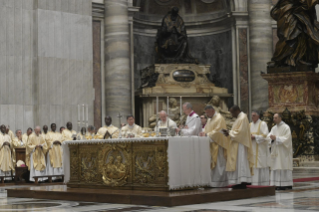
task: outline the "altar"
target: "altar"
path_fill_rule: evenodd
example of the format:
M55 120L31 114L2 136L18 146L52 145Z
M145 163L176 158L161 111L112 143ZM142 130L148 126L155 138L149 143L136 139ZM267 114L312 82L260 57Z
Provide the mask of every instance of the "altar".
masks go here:
M233 200L266 196L275 194L275 186L250 186L246 189L240 190L229 188L210 188L211 168L210 142L207 137L178 137L135 138L125 139L66 141L62 143L63 151L63 166L65 175L64 180L66 185L52 186L12 188L7 189L7 197L46 199L69 201L78 201L112 203L122 204L162 206L170 207L184 205ZM206 189L196 189L200 187Z
M211 160L209 139L206 137L194 137L171 137L115 139L106 140L76 141L69 141L63 142L63 162L65 175L64 179L68 187L75 188L96 188L119 189L142 190L176 190L189 189L210 186L211 172L210 166Z

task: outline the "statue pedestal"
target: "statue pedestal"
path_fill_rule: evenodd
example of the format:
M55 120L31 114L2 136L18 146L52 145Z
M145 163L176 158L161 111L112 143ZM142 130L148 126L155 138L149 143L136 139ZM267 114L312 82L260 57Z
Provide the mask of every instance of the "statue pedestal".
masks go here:
M294 154L294 158L299 157L300 162L315 161L319 154L319 133L319 100L318 96L319 92L319 75L313 71L300 71L306 69L298 69L298 67L283 67L283 68L268 68L268 73L261 76L268 82L269 107L264 115L264 119L268 124L269 130L273 124L272 117L274 113L281 113L283 117L283 121L287 123L290 127L292 135L292 139ZM292 68L295 69L290 72L286 71ZM276 69L277 72L273 71Z
M319 74L310 71L308 72L282 72L262 74L263 78L268 81L269 107L267 111L274 113L282 113L287 107L290 112L299 112L304 110L306 115L319 116L318 100L319 88L318 81L319 83Z

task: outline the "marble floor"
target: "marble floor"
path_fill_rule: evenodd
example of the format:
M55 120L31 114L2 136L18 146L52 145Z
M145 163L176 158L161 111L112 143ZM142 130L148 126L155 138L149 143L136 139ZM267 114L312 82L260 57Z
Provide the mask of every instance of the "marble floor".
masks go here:
M21 198L8 198L6 194L6 187L0 187L0 212L5 211L50 211L55 212L74 211L83 212L87 211L102 212L148 212L152 211L157 212L218 212L237 211L241 212L245 211L258 212L267 212L271 211L278 212L301 212L305 211L309 212L314 211L319 211L319 181L312 181L308 182L303 182L295 183L293 190L283 191L277 191L275 196L272 196L233 201L211 203L174 207L170 208L134 205L109 204L101 203L62 201ZM10 186L14 188L19 186Z

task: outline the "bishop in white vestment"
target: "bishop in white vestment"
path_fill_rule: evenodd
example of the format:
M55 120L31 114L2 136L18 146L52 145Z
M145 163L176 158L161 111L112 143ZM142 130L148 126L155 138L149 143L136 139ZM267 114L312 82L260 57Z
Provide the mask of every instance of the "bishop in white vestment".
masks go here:
M267 124L259 119L259 113L254 111L253 113L252 111L252 120L253 120L250 124L251 137L252 141L253 156L254 162L254 174L252 177L252 185L260 185L265 186L269 185L269 167L267 161L268 163L268 143L266 139L266 138L269 133L268 127Z
M207 122L205 126L204 131L200 133L200 136L208 136L210 140L211 164L211 180L210 187L224 187L228 185L228 180L226 170L226 165L227 149L229 146L229 137L225 137L221 131L222 129L226 129L226 125L225 121L223 117L220 113L215 112L214 108L210 105L205 107L205 112L208 118Z
M270 154L271 159L270 163L271 167L270 181L270 185L276 186L278 190L291 189L293 185L292 171L293 169L293 158L292 139L290 127L282 121L280 114L274 114L274 121L276 124L271 130L267 137L267 139L271 146L271 156Z
M127 117L127 125L123 127L122 128L121 130L125 137L134 137L138 138L143 137L142 128L138 125L135 124L135 120L134 116L130 115L128 116Z
M201 131L202 133L202 127L200 117L193 111L191 103L187 102L183 104L183 111L187 116L186 122L184 127L180 130L182 135L187 136L191 136L193 135L198 136ZM179 133L180 129L177 129L177 133L178 131Z
M107 139L118 138L119 136L119 129L116 127L112 125L112 118L110 116L106 116L105 119L105 123L106 125L100 128L94 138L95 139Z
M62 131L62 135L61 142L65 141L69 141L77 139L76 138L76 131L72 130L73 126L71 122L67 122L67 129L65 129Z
M171 128L176 129L177 127L176 123L168 117L166 112L165 111L161 111L159 115L160 120L158 122L156 128L155 126L155 130L156 132L157 128L167 128L168 125L170 129Z

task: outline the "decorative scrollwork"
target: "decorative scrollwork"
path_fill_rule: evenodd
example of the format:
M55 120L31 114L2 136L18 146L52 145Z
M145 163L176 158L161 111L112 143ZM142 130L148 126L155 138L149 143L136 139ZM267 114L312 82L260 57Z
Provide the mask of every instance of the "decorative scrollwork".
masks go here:
M134 181L135 183L144 184L148 184L154 182L155 178L155 168L156 170L155 161L155 153L154 149L152 150L143 150L135 152L134 156L135 162L135 170Z
M85 154L81 154L81 180L85 181L86 182L95 182L98 172L97 162L97 158L95 153L83 153Z
M162 148L157 148L156 153L155 161L156 167L156 173L157 177L165 178L164 177L166 176L168 164L167 163L167 155L166 150L163 146Z
M78 170L79 168L78 163L79 165L78 160L78 153L77 148L70 148L70 172L72 177L77 177L78 175Z
M110 188L115 187L115 189L137 187L135 188L146 187L167 190L168 174L167 149L168 141L167 139L159 140L152 142L141 138L141 141L124 143L103 142L94 144L95 143L86 143L74 145L70 145L70 160L71 164L69 187L75 187Z

